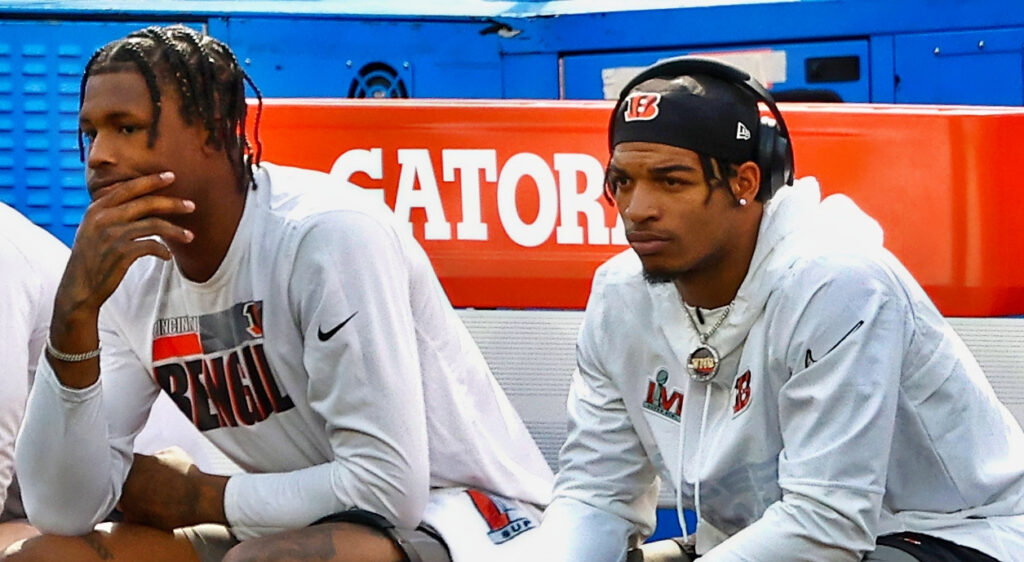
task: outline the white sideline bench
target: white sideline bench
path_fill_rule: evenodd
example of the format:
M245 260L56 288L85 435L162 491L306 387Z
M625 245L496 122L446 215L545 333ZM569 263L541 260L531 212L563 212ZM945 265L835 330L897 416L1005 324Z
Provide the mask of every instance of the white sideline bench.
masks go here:
M521 416L552 469L556 469L558 452L566 436L565 404L575 363L575 340L583 315L583 311L515 310L486 310L460 309L459 315L476 341L498 381ZM978 359L997 395L1019 422L1024 424L1024 318L950 318L952 325ZM237 468L216 451L212 451L214 460L224 473L237 472ZM660 504L671 506L674 500L665 486Z

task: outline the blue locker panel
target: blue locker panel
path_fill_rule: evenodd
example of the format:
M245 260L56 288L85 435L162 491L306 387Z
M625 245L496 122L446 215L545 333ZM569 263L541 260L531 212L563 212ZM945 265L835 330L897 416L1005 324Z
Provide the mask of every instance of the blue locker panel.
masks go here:
M502 55L502 69L503 87L502 98L511 99L559 99L558 58L554 53L533 54L506 54Z
M226 36L222 37L235 51L239 59L264 93L274 97L362 97L354 94L361 88L366 95L379 97L401 92L407 97L502 98L502 70L497 41L497 29L492 23L472 20L422 21L378 20L335 18L328 19L232 18L226 21Z
M147 24L122 22L116 23L56 21L0 21L0 200L16 208L34 222L42 226L70 245L85 208L89 202L76 140L80 77L85 64L97 47Z
M1024 28L919 34L896 36L894 50L896 78L895 101L906 103L950 103L1018 106L1024 104Z
M871 94L870 101L876 103L894 103L895 99L894 50L894 37L890 35L872 36L869 41L870 51L869 69Z
M604 95L604 80L601 74L609 69L625 67L644 67L661 59L687 54L709 53L714 54L760 53L772 52L785 58L785 72L783 78L769 86L776 91L800 89L826 89L837 93L844 101L857 102L870 101L869 52L867 39L840 41L777 44L756 46L746 46L741 49L722 47L714 47L698 49L688 48L669 50L568 55L563 58L564 68L564 91L566 99L601 99ZM841 59L846 62L846 66L854 74L834 79L831 72L822 72L822 61Z

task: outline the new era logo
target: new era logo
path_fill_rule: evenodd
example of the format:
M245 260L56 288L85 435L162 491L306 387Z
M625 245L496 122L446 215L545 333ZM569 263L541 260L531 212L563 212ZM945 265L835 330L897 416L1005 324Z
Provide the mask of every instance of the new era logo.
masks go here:
M737 122L736 140L748 140L751 138L751 134L749 130L742 122Z

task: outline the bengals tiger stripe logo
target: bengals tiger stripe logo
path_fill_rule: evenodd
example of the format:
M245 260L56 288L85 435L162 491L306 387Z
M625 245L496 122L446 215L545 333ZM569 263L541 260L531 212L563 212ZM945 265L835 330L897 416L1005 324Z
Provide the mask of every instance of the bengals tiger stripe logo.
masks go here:
M659 113L659 105L661 98L661 93L636 93L629 96L626 101L626 107L624 117L626 122L637 121L649 121L655 119Z

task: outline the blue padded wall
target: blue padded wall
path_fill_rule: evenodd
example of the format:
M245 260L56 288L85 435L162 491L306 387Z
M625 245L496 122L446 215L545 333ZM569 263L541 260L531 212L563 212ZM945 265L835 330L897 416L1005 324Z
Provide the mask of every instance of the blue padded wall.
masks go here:
M145 24L135 22L0 21L0 200L16 208L34 222L44 227L69 245L89 200L84 184L83 167L80 161L76 136L80 76L86 62L96 48Z

